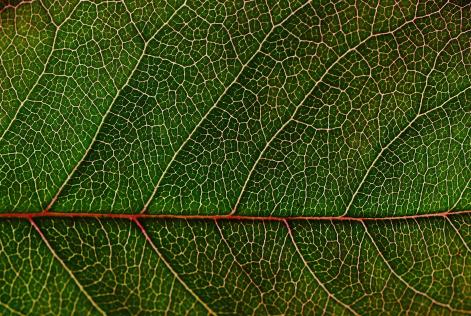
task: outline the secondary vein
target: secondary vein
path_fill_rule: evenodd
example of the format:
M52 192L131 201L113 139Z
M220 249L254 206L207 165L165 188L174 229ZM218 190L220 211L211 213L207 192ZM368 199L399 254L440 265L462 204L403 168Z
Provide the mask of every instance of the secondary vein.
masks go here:
M370 240L380 257L394 276L401 282L409 289L415 293L426 298L436 305L449 309L450 311L463 313L466 314L471 314L471 311L462 310L456 309L449 305L438 301L431 297L427 294L417 289L406 281L402 276L397 273L393 268L380 250L372 235L370 233L365 223L363 221L362 224L366 233Z
M321 288L325 291L329 298L331 298L346 309L350 311L353 314L358 316L361 314L359 314L351 307L340 300L332 293L328 290L324 284L320 280L311 268L307 262L299 249L295 240L288 222L284 220L284 223L287 229L289 237L290 237L291 241L295 248L298 255L299 255L305 266L317 282Z
M153 242L146 230L140 222L135 218L134 222L138 227L148 243L168 269L187 291L207 310L210 315L218 315L190 288L179 275L173 268Z
M75 165L65 180L62 184L57 192L51 200L43 212L48 212L56 201L59 196L69 181L75 173L78 168L87 156L89 152L95 143L98 136L101 131L105 121L107 117L111 112L112 108L120 94L121 90L128 85L133 75L139 66L142 60L145 55L149 42L170 22L180 9L186 5L186 0L180 7L176 9L166 22L162 24L159 28L153 35L153 36L146 41L144 41L144 46L140 55L134 67L131 71L126 81L121 88L117 89L115 96L111 102L100 123L93 137L81 158Z
M230 84L227 86L223 92L218 98L214 104L205 114L195 126L193 129L176 151L170 160L167 164L166 167L159 178L151 194L144 205L140 213L145 213L156 194L161 182L165 177L173 162L189 140L190 140L198 128L205 120L209 115L213 109L217 107L222 98L226 95L229 90L237 81L242 73L256 56L257 56L261 49L263 45L276 28L281 25L292 16L312 1L310 0L305 3L290 13L290 14L277 24L273 25L271 29L260 42L259 46L252 56L247 62L243 64L241 68Z
M41 238L42 239L53 256L61 265L64 269L70 276L80 290L90 302L95 309L102 315L106 315L106 314L99 306L85 289L75 276L73 273L60 257L58 256L56 252L47 239L43 233L37 225L32 218L30 218L30 222Z

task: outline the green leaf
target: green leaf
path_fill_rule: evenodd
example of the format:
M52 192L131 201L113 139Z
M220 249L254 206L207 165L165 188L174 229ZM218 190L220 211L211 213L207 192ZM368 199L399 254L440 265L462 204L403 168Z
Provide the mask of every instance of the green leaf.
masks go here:
M0 232L0 315L142 315L146 314L387 315L456 315L471 314L471 4L466 1L269 1L113 1L0 1Z

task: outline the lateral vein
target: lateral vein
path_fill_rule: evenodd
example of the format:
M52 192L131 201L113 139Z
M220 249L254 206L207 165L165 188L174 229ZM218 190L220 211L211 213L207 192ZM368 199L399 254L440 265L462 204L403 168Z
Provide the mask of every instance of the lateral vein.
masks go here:
M138 220L134 218L134 222L138 227L148 243L169 270L174 276L189 293L207 310L209 314L214 315L218 315L190 288L179 275L173 268L160 251L154 243L148 234L146 230Z
M144 205L140 213L145 213L156 194L162 180L163 180L175 159L191 138L198 128L202 124L212 111L213 109L217 107L222 98L226 95L229 90L237 81L242 73L256 56L260 52L263 45L275 29L281 25L293 15L311 2L310 0L305 3L296 9L292 12L280 22L272 26L272 28L260 42L259 46L250 59L243 65L238 73L218 98L214 104L205 114L195 126L193 129L176 151L170 160L167 164L166 167L159 178L154 188L152 193Z
M449 305L438 301L431 297L427 294L417 289L406 281L402 276L397 273L383 255L374 239L371 235L365 223L363 221L362 224L368 237L382 260L386 265L393 275L409 289L415 293L419 295L428 299L434 304L447 309L454 312L458 312L466 314L471 314L471 311L456 309Z
M103 315L107 315L99 306L93 299L78 280L73 273L60 257L59 257L54 249L46 238L42 231L40 229L31 217L29 220L31 224L35 229L53 256L61 265L68 273L75 283L80 290L90 302L93 306L99 313Z
M334 294L330 292L317 276L306 261L299 249L292 233L291 227L289 225L288 221L284 220L284 223L287 229L289 237L290 237L291 241L294 246L297 253L299 255L305 266L317 282L322 289L327 293L329 299L330 298L331 298L338 303L355 315L357 316L361 315L358 313L351 307L337 298Z
M48 212L56 201L59 196L69 181L75 173L78 168L87 156L92 147L95 143L98 136L102 129L107 117L111 111L116 101L119 96L122 89L128 85L132 77L139 66L142 60L145 55L149 42L168 24L179 11L179 10L186 5L186 0L180 7L175 10L173 14L169 17L167 21L160 26L158 30L153 34L153 36L146 41L144 41L144 46L140 55L134 67L131 72L127 78L126 82L118 89L115 95L96 130L95 134L87 148L79 161L75 164L73 168L64 181L55 195L44 210L44 212Z

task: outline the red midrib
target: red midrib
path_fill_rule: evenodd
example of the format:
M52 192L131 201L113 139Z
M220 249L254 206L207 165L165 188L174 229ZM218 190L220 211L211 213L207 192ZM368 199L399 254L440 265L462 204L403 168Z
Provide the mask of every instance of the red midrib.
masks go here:
M133 221L140 219L170 219L193 220L221 220L242 221L246 220L253 221L291 221L295 220L318 221L368 221L407 220L423 218L441 218L456 215L460 215L471 214L471 210L464 210L466 211L446 212L412 215L377 217L328 216L284 216L280 217L272 216L256 216L234 215L182 215L160 214L126 214L104 213L55 212L11 213L4 213L0 214L0 219L21 219L44 218L94 218L127 219Z

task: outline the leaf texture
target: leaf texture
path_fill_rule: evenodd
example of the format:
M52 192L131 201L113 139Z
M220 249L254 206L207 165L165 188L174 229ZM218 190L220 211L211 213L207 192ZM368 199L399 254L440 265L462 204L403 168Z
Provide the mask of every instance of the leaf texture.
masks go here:
M4 314L40 314L49 309L49 313L130 315L143 314L290 314L365 315L369 314L458 315L469 313L471 276L469 270L470 223L469 216L454 215L447 218L383 221L359 221L334 223L330 221L209 221L158 220L148 219L133 221L109 219L33 219L38 235L26 220L2 220L1 250L2 286Z
M458 315L471 313L470 224L471 184L471 5L466 1L264 1L154 1L22 0L0 2L0 313L15 315L139 315L143 314L314 315Z

